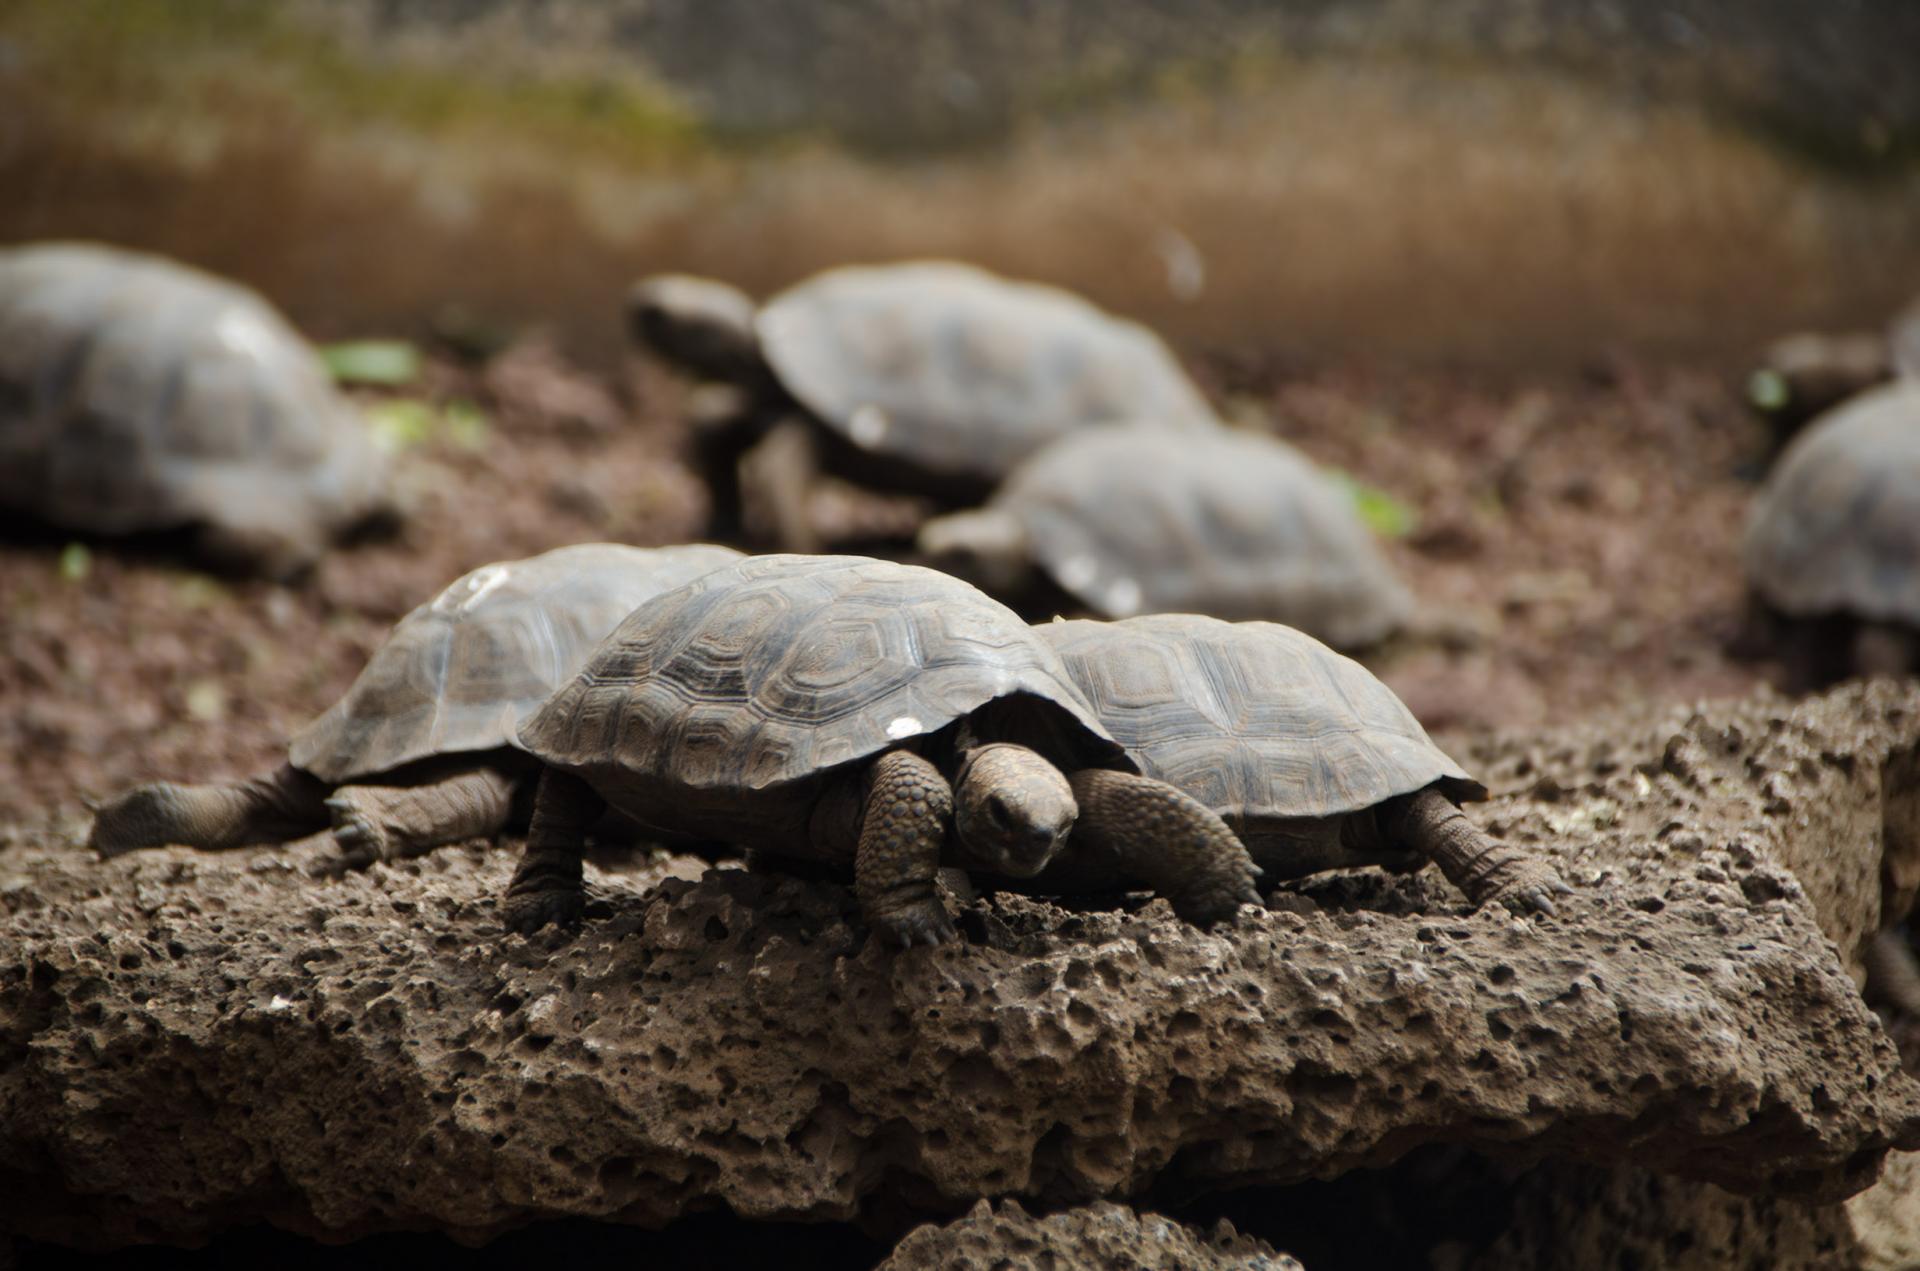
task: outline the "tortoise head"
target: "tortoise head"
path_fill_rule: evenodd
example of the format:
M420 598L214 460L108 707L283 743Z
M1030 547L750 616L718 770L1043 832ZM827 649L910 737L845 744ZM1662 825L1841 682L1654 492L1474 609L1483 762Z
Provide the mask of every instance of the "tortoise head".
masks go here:
M1056 766L1028 747L998 742L969 750L963 758L954 787L956 836L966 866L1014 877L1030 877L1042 871L1064 844L1079 811L1067 779Z
M971 581L991 594L1004 595L1021 591L1031 579L1032 569L1027 532L1019 517L1007 508L991 506L932 518L921 527L916 540L920 551L947 570Z
M746 383L760 373L762 364L754 323L756 305L744 292L719 281L678 274L664 274L647 277L634 284L627 297L626 312L631 335L638 343L695 377Z

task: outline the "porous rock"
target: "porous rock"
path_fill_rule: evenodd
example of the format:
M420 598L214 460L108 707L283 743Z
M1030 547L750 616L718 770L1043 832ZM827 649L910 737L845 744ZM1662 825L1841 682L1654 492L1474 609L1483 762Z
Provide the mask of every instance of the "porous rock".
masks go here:
M1302 1263L1255 1238L1238 1234L1224 1219L1206 1236L1160 1215L1136 1211L1105 1201L1042 1217L1031 1216L1016 1202L1004 1201L997 1208L983 1199L964 1217L948 1224L926 1224L907 1235L876 1271L987 1271L1015 1267L1046 1271L1099 1267L1122 1271L1300 1271Z
M950 1213L984 1195L1068 1205L1165 1186L1184 1191L1293 1182L1391 1162L1422 1144L1455 1143L1513 1162L1559 1157L1831 1202L1871 1184L1889 1146L1920 1147L1920 1094L1857 992L1782 855L1787 822L1665 772L1633 736L1591 794L1529 785L1474 814L1558 861L1576 887L1552 918L1473 910L1438 878L1351 874L1301 889L1290 911L1257 913L1210 935L1180 924L1161 901L1080 913L1018 896L989 897L964 908L967 945L895 954L865 939L844 886L729 869L689 878L592 870L595 900L577 937L507 935L496 910L511 854L459 849L318 885L301 872L312 851L150 852L99 864L71 845L18 845L0 859L0 1226L73 1245L189 1239L230 1224L263 1220L333 1239L389 1228L439 1228L472 1238L538 1217L580 1215L653 1226L722 1203L746 1218L848 1219L866 1211ZM1799 721L1860 702L1841 693L1786 714Z
M1791 870L1825 931L1859 980L1861 953L1882 922L1904 916L1920 887L1920 687L1879 680L1850 686L1797 703L1764 690L1746 699L1703 707L1654 707L1585 722L1523 742L1497 742L1475 757L1486 779L1521 796L1506 800L1489 825L1516 843L1552 845L1575 860L1576 872L1602 881L1631 863L1668 863L1676 876L1711 877L1715 867L1702 856L1712 846L1730 852L1735 864L1763 856ZM1733 872L1747 890L1768 887L1764 873Z

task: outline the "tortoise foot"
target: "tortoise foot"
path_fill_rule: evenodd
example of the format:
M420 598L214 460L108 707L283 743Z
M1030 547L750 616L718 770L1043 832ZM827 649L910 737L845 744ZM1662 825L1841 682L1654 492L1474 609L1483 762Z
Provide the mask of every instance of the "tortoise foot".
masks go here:
M315 866L313 872L318 876L338 876L349 871L363 869L378 861L393 860L397 854L387 828L349 797L337 795L326 800L332 824L332 835L338 851Z
M874 916L871 920L873 927L888 945L904 949L918 945L935 946L960 940L958 934L944 907L935 900L900 912Z
M110 858L138 849L165 846L183 841L188 816L188 801L184 790L175 784L162 782L136 787L106 802L98 809L89 837L89 846L102 858Z
M1493 877L1494 887L1476 899L1482 904L1495 900L1517 915L1543 914L1553 916L1556 912L1552 897L1573 895L1573 890L1551 866L1539 861L1525 858L1517 858L1513 862L1502 867Z
M1217 885L1194 889L1170 898L1177 915L1188 923L1203 929L1209 929L1236 918L1245 906L1265 907L1252 877L1236 874L1217 880Z
M567 929L578 925L585 908L585 895L583 890L560 891L548 890L508 896L503 907L503 921L509 930L525 935L530 935L549 925Z

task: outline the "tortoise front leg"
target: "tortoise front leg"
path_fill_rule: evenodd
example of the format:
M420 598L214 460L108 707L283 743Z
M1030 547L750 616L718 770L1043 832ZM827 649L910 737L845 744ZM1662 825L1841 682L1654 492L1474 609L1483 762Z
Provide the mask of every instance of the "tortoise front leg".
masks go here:
M937 880L941 853L951 821L953 798L950 785L931 761L906 751L889 751L873 761L854 863L855 892L867 921L890 943L906 948L918 944L935 945L958 938L951 921L938 897Z
M810 425L798 418L786 418L775 425L738 461L743 522L750 537L774 542L780 552L813 553L820 550L820 540L811 515L810 496L816 482L819 463L815 440Z
M564 926L576 923L584 909L585 895L583 873L584 842L589 830L606 811L606 802L583 779L550 768L541 775L524 855L507 889L503 917L509 929L529 934L550 923Z
M314 870L317 874L334 875L382 860L390 861L421 855L438 846L474 838L496 836L510 824L519 777L493 766L461 766L450 774L405 785L358 784L340 787L325 803L332 815L333 836L340 850Z
M297 839L327 827L326 784L287 763L271 773L229 785L182 785L168 782L150 783L122 792L97 810L89 843L104 858L137 849L178 844L206 850L222 850Z
M1179 917L1204 928L1234 916L1242 905L1262 903L1254 882L1258 870L1241 841L1216 813L1176 787L1152 778L1103 769L1086 769L1068 775L1079 810L1070 841L1113 860L1113 868L1123 876L1145 882L1170 901Z
M1550 865L1508 847L1479 829L1449 800L1436 789L1428 788L1408 797L1403 805L1383 809L1383 831L1433 859L1444 875L1477 906L1496 899L1515 912L1554 913L1551 894L1571 894L1571 889Z

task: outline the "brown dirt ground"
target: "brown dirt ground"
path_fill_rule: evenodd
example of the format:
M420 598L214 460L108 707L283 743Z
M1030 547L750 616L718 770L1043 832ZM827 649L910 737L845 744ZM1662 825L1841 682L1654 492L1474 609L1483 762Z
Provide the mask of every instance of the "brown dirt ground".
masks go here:
M478 445L440 431L398 456L399 483L416 510L401 536L338 550L302 586L210 577L181 557L96 542L83 578L62 576L63 534L35 534L0 545L0 706L0 840L77 827L84 803L137 780L235 777L277 763L286 735L342 692L393 620L466 569L573 541L603 537L653 545L698 536L704 494L679 458L678 392L644 367L617 383L582 371L538 341L517 345L480 368L435 358L424 385L430 398L478 402L491 423ZM1736 539L1750 485L1739 472L1760 454L1764 439L1721 376L1613 362L1583 377L1518 383L1452 373L1343 366L1299 371L1265 357L1213 353L1197 360L1197 373L1234 411L1267 421L1323 461L1389 493L1414 512L1416 529L1389 549L1445 634L1386 650L1375 664L1446 743L1489 729L1546 722L1637 699L1734 694L1764 669L1731 661L1724 647L1740 616Z

